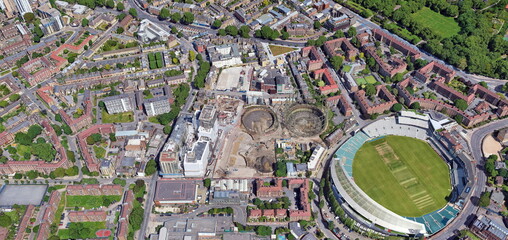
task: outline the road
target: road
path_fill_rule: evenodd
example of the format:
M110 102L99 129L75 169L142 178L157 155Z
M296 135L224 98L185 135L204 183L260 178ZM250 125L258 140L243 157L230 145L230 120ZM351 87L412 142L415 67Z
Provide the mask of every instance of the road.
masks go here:
M444 229L450 231L443 231L433 236L434 239L443 240L448 239L453 236L453 230L464 228L469 219L475 213L478 208L476 204L481 194L485 189L487 178L483 170L484 158L482 151L482 144L485 137L497 130L504 128L508 125L508 119L505 119L496 121L473 130L471 137L469 142L473 157L477 164L476 167L476 172L473 184L474 187L471 191L469 199L457 218Z
M158 178L158 174L154 174L151 179L149 183L149 190L148 190L145 202L144 211L144 216L143 221L141 227L139 231L139 235L138 239L145 239L146 230L150 219L150 215L152 210L153 200L155 194L155 190L156 182Z
M198 208L191 212L182 214L176 214L169 216L162 216L158 215L153 218L152 220L156 222L163 222L167 221L171 219L180 218L190 219L195 217L201 213L204 213L213 208L222 208L231 207L233 210L233 222L238 222L243 225L247 224L246 223L246 219L247 215L246 210L246 206L236 205L200 205Z

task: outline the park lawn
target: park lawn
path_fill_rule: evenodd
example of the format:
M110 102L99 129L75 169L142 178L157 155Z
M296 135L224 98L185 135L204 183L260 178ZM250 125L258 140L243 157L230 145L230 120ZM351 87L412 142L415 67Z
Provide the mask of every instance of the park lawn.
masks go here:
M349 65L344 65L342 69L342 72L349 72L350 71L352 67Z
M269 45L269 47L273 55L276 56L290 52L296 50L296 48L286 47L283 46Z
M102 113L102 122L105 123L122 123L131 122L134 120L133 113L134 112L127 112L115 114L110 114L105 110L103 110Z
M84 239L93 239L98 237L95 234L95 232L102 229L106 229L106 222L82 222L84 228L86 228L90 229L89 234L86 236L80 236ZM70 233L69 229L62 229L58 231L58 236L62 239L71 239ZM70 226L77 223L71 222L69 226Z
M105 157L106 151L104 148L97 146L93 146L93 148L95 155L97 159L101 159Z
M23 144L18 144L16 150L17 148L17 154L21 156L22 158L26 152L27 153L31 155L31 148L29 146L21 145Z
M365 78L356 78L355 80L357 84L357 85L362 86L360 85L365 85L367 84L367 80L366 82Z
M436 34L443 38L447 38L455 35L459 33L460 29L458 24L453 17L447 17L440 14L426 7L425 7L412 14L413 18L416 22L422 26L427 27Z
M375 78L373 77L375 76L370 75L365 77L365 81L369 84L376 84L377 82Z
M105 195L95 196L89 195L86 195L82 196L67 196L67 200L66 207L74 208L75 207L82 207L86 209L92 209L101 207L102 206L107 207L112 204L111 203L120 201L121 197L120 195Z
M397 214L407 217L418 217L442 208L448 203L447 198L451 192L450 176L448 166L427 142L413 138L397 136L385 136L387 137L366 143L357 151L353 164L353 176L356 183L365 193L378 203Z

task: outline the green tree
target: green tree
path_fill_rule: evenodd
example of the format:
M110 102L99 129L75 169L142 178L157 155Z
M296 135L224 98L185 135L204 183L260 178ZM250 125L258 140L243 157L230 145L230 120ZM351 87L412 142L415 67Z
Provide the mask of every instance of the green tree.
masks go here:
M479 202L479 206L482 207L488 207L490 204L490 197L491 193L489 192L483 192L480 197Z
M219 29L218 32L218 36L226 36L227 34L227 32L223 29Z
M339 56L334 56L330 58L330 63L331 63L333 67L336 71L340 69L342 65L343 61L343 57Z
M212 27L216 29L220 28L222 25L222 21L220 20L216 20L212 23Z
M420 103L419 102L415 102L411 104L410 107L412 109L419 110L420 108Z
M145 168L145 175L150 176L154 174L157 170L157 165L154 159L152 159L148 161Z
M331 232L335 227L335 225L333 221L328 221L327 229L328 228Z
M122 34L124 32L124 28L120 27L118 27L116 31L117 34Z
M14 137L15 142L20 144L28 146L32 144L33 138L31 138L28 134L21 132L19 132L15 134L15 139Z
M106 7L110 8L111 9L115 7L115 3L114 0L107 0L106 3Z
M40 38L44 36L44 34L41 28L37 25L35 25L34 28L34 33Z
M238 32L238 30L236 26L230 25L231 26L227 26L225 29L227 34L233 36L237 36Z
M89 20L85 18L83 18L81 22L82 27L87 27L89 24Z
M122 2L118 2L120 3L117 3L116 7L118 11L122 11L125 10L125 7L123 3Z
M12 102L14 102L20 99L20 95L18 94L11 94L13 95L9 96L9 100Z
M345 37L345 35L343 31L339 30L338 30L334 33L333 38L340 38Z
M196 52L195 52L192 50L189 51L189 57L188 55L189 61L193 62L191 61L194 61L196 58Z
M356 36L357 34L356 28L351 26L348 30L347 32L348 36L349 37L351 38Z
M163 132L165 134L170 134L172 130L172 126L169 124L165 126L164 125Z
M205 178L203 181L204 187L209 188L210 188L211 184L211 179L209 178Z
M371 84L367 84L365 87L365 92L367 96L374 96L376 94L376 90L375 86Z
M321 28L322 26L321 22L317 21L314 21L313 26L315 30L317 30Z
M463 116L458 114L454 117L454 120L459 124L461 124L463 120Z
M506 83L502 86L502 91L504 92L508 92L508 82Z
M144 216L144 212L143 208L138 206L133 209L129 217L129 223L132 228L133 231L138 231L136 230L140 229L141 224L143 221Z
M115 134L116 133L110 133L109 136L110 141L115 142L117 140Z
M77 166L72 166L74 167L67 168L65 171L65 175L68 176L75 176L79 174L79 170Z
M190 12L186 12L183 14L182 23L189 25L187 24L190 24L194 22L194 15Z
M3 213L0 213L0 226L6 228L10 227L12 223L12 220L10 216L5 214L5 213L1 212Z
M121 185L122 187L126 185L126 180L124 179L116 178L113 180L113 184Z
M454 102L455 107L457 107L459 109L463 111L467 109L468 107L468 105L466 101L462 99L456 99Z
M35 19L35 17L34 13L28 12L23 15L23 19L28 23L32 23Z
M282 31L281 34L281 39L283 40L287 40L290 36L288 32L286 31Z
M4 100L2 101L0 101L0 107L4 108L8 106L9 104L10 103Z
M33 170L26 172L27 177L31 180L32 180L38 177L39 173L37 171Z
M394 112L398 112L402 110L402 104L398 103L397 103L393 105L391 110Z
M72 134L72 130L67 124L63 124L65 125L62 125L62 129L65 134L67 135L71 135Z
M239 33L242 38L249 38L250 36L250 30L248 26L244 25L242 25L239 29Z
M272 234L272 230L271 227L267 226L257 226L255 230L256 234L259 236L269 236Z
M171 21L175 23L177 23L181 21L182 17L182 15L178 12L176 12L172 14L171 17Z
M137 11L135 8L130 8L128 12L129 12L129 14L136 18L138 16Z
M174 13L172 16L167 8L162 8L159 13L159 19L164 20L168 19L169 17L173 18L173 15L175 15ZM178 14L177 12L176 14Z

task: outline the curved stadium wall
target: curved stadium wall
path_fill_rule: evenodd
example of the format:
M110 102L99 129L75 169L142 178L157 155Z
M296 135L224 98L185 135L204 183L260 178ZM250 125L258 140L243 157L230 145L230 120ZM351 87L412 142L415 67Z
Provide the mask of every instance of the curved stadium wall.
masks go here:
M388 135L406 136L423 140L432 139L432 134L429 128L429 117L425 115L418 115L411 112L402 112L401 116L384 118L372 123L356 133L339 147L331 164L331 179L334 186L333 188L340 201L345 209L351 209L354 211L346 211L350 215L361 215L352 218L361 220L366 219L371 223L366 226L380 226L387 229L389 233L393 231L409 235L418 234L431 235L441 230L456 217L460 210L456 205L449 203L444 207L438 210L419 217L407 217L401 216L387 209L372 199L363 191L357 186L353 178L353 161L356 153L364 143Z

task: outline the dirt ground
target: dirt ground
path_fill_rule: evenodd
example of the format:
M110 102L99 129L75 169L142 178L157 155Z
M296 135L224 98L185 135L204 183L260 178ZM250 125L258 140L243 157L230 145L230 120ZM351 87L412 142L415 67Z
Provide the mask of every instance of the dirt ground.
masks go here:
M489 156L493 154L498 155L498 159L502 159L500 155L499 157L499 151L503 150L502 149L502 145L491 135L489 135L484 139L482 149L484 156L488 157Z
M265 176L272 176L273 172L272 165L276 162L275 149L275 143L276 139L289 139L293 142L299 142L306 143L311 142L325 145L318 136L308 137L291 137L289 131L284 127L279 124L277 128L268 134L258 135L260 134L250 135L240 122L224 136L225 142L220 152L221 153L215 166L214 173L214 177L247 178Z

